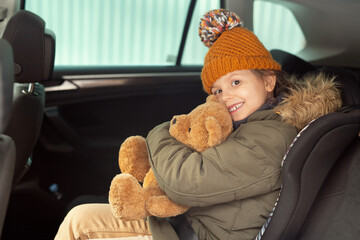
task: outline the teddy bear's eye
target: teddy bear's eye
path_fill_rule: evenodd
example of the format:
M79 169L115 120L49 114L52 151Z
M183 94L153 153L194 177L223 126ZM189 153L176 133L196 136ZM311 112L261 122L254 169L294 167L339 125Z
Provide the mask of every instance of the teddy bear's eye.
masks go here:
M189 128L189 132L191 132L191 128Z

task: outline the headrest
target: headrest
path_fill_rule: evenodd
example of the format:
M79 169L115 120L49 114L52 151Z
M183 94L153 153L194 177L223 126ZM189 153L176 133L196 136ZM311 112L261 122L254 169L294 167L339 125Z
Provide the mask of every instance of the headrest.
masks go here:
M339 85L342 95L343 106L348 106L348 107L360 105L360 76L354 72L343 68L335 67L324 67L318 68L314 66L310 63L290 53L280 50L271 50L270 52L275 60L282 65L282 70L290 74L294 74L301 78L304 75L308 73L314 73L323 72L330 76L336 76L335 80Z
M290 53L281 50L275 49L270 51L271 54L276 61L282 66L282 70L289 74L293 74L298 76L299 77L303 76L306 72L312 71L316 69L313 65L306 61Z
M336 76L335 80L339 85L341 92L343 104L343 106L350 106L348 107L356 106L360 106L360 75L350 70L342 68L334 67L323 67L318 69L318 71L321 71L331 76Z
M2 133L7 125L10 115L11 108L12 104L13 94L13 81L14 77L13 64L13 55L12 51L11 46L5 39L0 39L0 133Z
M21 10L11 17L7 25L3 34L3 38L7 40L12 45L15 64L15 82L24 83L41 82L39 81L48 80L51 76L53 71L55 52L55 37L53 33L49 31L45 31L45 23L43 19L29 11Z

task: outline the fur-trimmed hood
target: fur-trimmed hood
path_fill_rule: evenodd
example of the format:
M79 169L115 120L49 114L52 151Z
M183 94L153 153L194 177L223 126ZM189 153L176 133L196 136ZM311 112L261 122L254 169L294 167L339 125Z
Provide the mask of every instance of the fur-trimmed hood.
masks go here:
M294 77L290 80L295 84L290 90L289 94L286 94L284 99L278 106L274 108L274 111L280 114L284 122L294 126L299 130L306 126L311 121L323 115L339 110L342 105L341 94L334 80L336 77L330 78L323 73L318 74L307 75L300 80Z

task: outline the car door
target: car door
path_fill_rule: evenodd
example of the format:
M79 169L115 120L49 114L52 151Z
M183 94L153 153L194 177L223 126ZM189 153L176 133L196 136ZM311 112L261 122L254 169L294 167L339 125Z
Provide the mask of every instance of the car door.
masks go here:
M46 90L46 105L42 130L33 156L34 162L32 168L36 173L42 188L46 189L55 184L68 201L82 194L106 194L111 180L119 170L117 160L118 151L121 144L127 136L138 135L146 136L151 129L162 122L169 121L173 115L186 113L205 100L206 95L202 89L200 77L201 66L206 49L201 43L197 33L198 18L208 9L219 7L220 1L209 0L193 1L134 1L130 0L118 1L54 1L50 4L40 0L27 0L24 8L40 15L46 22L46 27L55 32L56 38L56 55L54 73L51 81L43 82ZM65 17L54 12L67 13Z
M12 192L1 239L52 239L72 201L82 195L99 197L96 201L106 201L111 179L120 171L118 165L118 151L122 142L128 137L134 135L146 136L149 131L158 124L171 120L173 115L186 113L205 101L207 94L203 91L200 76L203 61L207 48L202 44L198 35L198 20L207 10L220 7L220 0L105 0L78 1L68 0L9 0L8 15L4 22L17 10L22 9L33 12L45 20L46 29L54 32L56 38L55 65L51 80L39 83L44 85L46 91L44 116L40 134L32 156L32 164L26 174Z

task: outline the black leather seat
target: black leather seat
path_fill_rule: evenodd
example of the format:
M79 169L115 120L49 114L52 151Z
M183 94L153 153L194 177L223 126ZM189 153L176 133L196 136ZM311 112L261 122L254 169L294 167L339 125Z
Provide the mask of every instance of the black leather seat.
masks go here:
M337 161L341 160L342 155L344 155L351 144L358 139L360 128L360 108L347 112L340 112L329 114L318 119L313 122L305 129L301 133L290 149L283 165L283 185L278 203L270 222L262 238L266 240L273 239L296 239L301 230L309 212L312 207L320 189L324 183L330 171Z
M283 186L276 206L272 216L264 226L257 239L270 240L293 239L349 239L358 238L359 228L356 223L360 221L360 208L358 204L349 209L346 202L360 200L360 184L359 177L360 165L359 135L360 131L360 78L355 72L339 68L326 67L315 70L335 75L341 89L344 106L341 111L323 116L314 121L301 131L288 152L283 165ZM350 183L351 187L348 194L341 198L341 192L346 192ZM347 216L343 214L344 210L335 210L339 205L346 209ZM346 224L346 216L351 219L354 224ZM338 224L340 219L342 219L342 225ZM353 171L352 177L349 170ZM289 53L288 59L292 57ZM297 62L299 59L294 56ZM350 164L354 167L349 168Z
M308 62L296 56L284 51L276 49L274 49L270 51L270 52L274 59L282 66L282 70L290 74L296 75L300 77L309 72L317 70L315 69L317 68Z
M360 214L359 206L360 198L360 139L358 136L342 154L325 181L304 223L297 239L306 240L318 240L325 239L330 240L345 239L358 239L360 230L359 228Z
M43 118L45 99L44 87L39 83L50 78L53 71L55 51L55 38L52 32L45 30L45 22L38 16L28 11L22 10L11 17L5 29L3 36L12 46L14 55L15 71L15 80L13 102L13 108L10 121L4 133L9 136L15 141L16 149L16 161L14 179L14 183L17 183L22 177L31 163L31 155L38 138Z
M13 86L13 81L14 77L13 70L13 59L12 50L10 45L5 39L0 39L0 237L2 231L10 194L12 185L14 171L15 161L15 145L13 141L10 137L3 134L3 132L9 122L9 118L12 104Z

